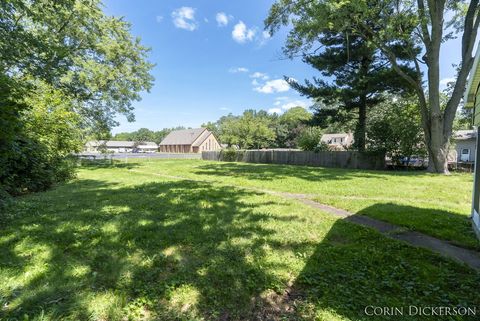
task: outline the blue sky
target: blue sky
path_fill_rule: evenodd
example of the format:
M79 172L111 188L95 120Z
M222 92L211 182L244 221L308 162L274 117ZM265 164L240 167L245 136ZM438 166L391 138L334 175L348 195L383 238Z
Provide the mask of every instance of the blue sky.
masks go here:
M120 126L113 129L113 133L136 130L143 127L154 130L177 126L197 127L208 121L214 121L223 115L230 113L238 114L247 109L261 109L279 112L296 105L309 106L309 101L288 87L283 80L284 75L300 80L314 76L318 73L299 59L291 60L282 58L281 49L288 30L282 30L269 39L263 32L263 22L274 0L244 0L240 1L222 0L171 1L145 0L109 0L105 2L107 14L123 17L132 24L132 33L142 38L142 43L151 48L150 61L157 64L153 71L155 82L151 92L142 94L142 101L134 103L136 119L134 123L128 123L124 117L119 117ZM457 63L460 49L458 39L444 45L442 53L442 78L446 80L453 77L454 71L452 64Z

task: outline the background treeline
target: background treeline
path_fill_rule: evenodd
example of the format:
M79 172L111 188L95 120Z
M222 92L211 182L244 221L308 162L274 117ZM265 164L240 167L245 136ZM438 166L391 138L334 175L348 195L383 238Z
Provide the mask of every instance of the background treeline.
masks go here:
M178 126L173 128L165 128L161 130L155 131L145 128L141 128L136 131L130 132L124 132L118 133L110 137L109 139L117 141L128 141L143 142L150 141L159 144L171 131L185 129L187 128L182 126Z
M263 110L258 111L254 110L245 110L242 115L236 115L231 114L222 117L215 122L210 122L202 125L202 127L206 127L218 137L222 144L237 147L241 149L260 148L296 148L298 145L298 139L301 134L310 124L312 117L311 113L301 107L294 107L279 115L275 113L271 114Z
M74 174L73 166L68 157L71 153L80 151L87 137L105 136L115 124L115 115L121 114L134 121L132 102L140 99L139 92L150 89L153 79L150 74L152 66L147 60L148 49L142 46L139 39L130 36L130 25L122 19L105 15L100 0L89 1L71 0L45 1L11 0L0 4L0 205L11 195L43 190L55 183L70 178Z

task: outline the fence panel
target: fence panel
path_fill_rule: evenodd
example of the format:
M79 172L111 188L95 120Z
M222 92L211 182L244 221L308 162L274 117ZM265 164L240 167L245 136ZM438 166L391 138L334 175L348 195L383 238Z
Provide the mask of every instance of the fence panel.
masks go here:
M227 160L235 160L239 162L273 164L285 164L326 167L339 168L364 169L369 169L380 170L385 168L385 154L364 153L356 151L322 151L318 152L291 150L238 150L232 159L231 157ZM226 161L224 157L224 152L220 151L203 151L201 159L215 161Z

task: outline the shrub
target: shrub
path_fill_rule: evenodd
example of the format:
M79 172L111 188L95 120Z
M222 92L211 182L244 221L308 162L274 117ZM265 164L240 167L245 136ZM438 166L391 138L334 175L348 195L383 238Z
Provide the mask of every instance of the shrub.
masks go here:
M221 160L226 161L233 162L237 160L237 150L236 150L232 148L226 148L228 149L223 149L221 152Z
M325 148L321 142L320 141L322 135L322 131L320 128L316 127L308 127L303 129L298 138L298 147L303 150L308 151L314 151L319 149L320 148ZM328 151L328 146L327 149Z
M35 192L42 191L47 189L57 182L63 182L73 177L75 164L71 159L50 153L47 147L37 140L26 137L22 137L16 139L12 144L11 148L2 154L1 167L5 169L0 173L0 184L3 190L11 195L18 195L30 192Z

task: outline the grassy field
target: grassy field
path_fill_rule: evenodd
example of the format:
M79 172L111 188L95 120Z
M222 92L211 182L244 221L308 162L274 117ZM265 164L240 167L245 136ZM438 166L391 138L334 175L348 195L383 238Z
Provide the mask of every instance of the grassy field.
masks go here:
M310 194L322 202L376 216L366 212L377 204L390 204L398 208L397 215L414 222L415 213L423 213L422 220L439 220L425 225L442 227L441 235L463 244L476 247L465 224L468 207L470 176L435 177L424 174L403 174L317 169L297 167L215 163L196 161L160 161L136 162L107 167L94 166L80 169L77 180L49 191L19 198L14 206L0 217L0 319L33 320L352 320L439 320L439 317L367 317L364 312L365 306L463 306L480 308L480 273L430 252L388 239L371 230L348 223L294 201L241 188L247 186ZM198 181L164 177L163 174L194 178ZM451 235L442 224L451 224ZM395 216L384 211L384 217ZM409 214L408 206L416 210Z
M406 172L380 171L368 171L291 166L236 163L204 162L193 160L185 161L145 162L137 162L137 170L151 173L177 175L194 179L222 182L242 187L254 187L285 192L310 194L316 200L322 203L389 222L428 234L468 248L480 249L480 245L472 229L470 220L473 174L455 174L444 176L415 171Z

